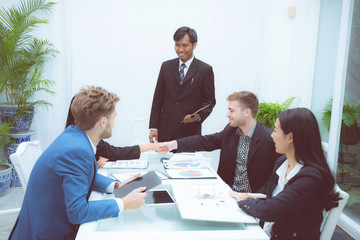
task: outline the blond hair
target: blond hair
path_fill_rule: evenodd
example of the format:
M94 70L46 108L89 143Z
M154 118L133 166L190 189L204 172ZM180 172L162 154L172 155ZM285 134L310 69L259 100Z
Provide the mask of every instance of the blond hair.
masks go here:
M235 92L229 95L227 98L228 101L238 101L242 107L246 108L245 109L249 108L251 110L253 118L257 118L256 117L258 111L259 103L258 99L254 93L247 91L241 91L239 92Z
M101 87L87 86L87 88L82 88L79 93L76 94L73 101L71 105L71 111L75 119L75 122L79 129L86 130L92 129L101 116L109 117L111 113L115 110L116 103L120 100L116 94L109 92Z

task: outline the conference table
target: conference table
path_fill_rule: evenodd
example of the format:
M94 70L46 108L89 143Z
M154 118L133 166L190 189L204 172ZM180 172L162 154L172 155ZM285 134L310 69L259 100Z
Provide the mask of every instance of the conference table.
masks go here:
M125 211L117 217L103 219L91 222L81 224L77 235L76 240L109 239L151 239L158 240L162 239L167 240L189 240L194 239L199 240L204 239L245 239L250 240L254 239L261 240L270 239L258 224L251 224L227 222L205 221L182 219L176 205L164 206L144 206L139 209ZM172 154L162 156L154 152L149 153L142 154L141 159L147 159L149 164L147 169L100 169L98 173L111 177L113 173L118 173L148 171L155 169L166 174L161 159L164 158L170 158ZM201 186L201 184L225 184L215 172L217 179L182 179L162 180L162 183L153 189L167 189L172 195L172 186L175 184L188 184L190 186L195 184ZM89 200L113 199L115 194L107 194L93 191Z

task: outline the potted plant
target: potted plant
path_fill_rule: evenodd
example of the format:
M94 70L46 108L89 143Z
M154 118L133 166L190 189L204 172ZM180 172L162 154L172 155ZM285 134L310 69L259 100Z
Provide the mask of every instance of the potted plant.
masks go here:
M346 102L343 106L343 110L342 117L341 127L340 144L348 145L352 145L357 144L360 140L360 104L355 104L350 102ZM331 118L332 108L332 104L333 100L331 99L325 108L322 117L322 122L329 132L330 129Z
M57 52L54 47L49 41L36 38L33 34L34 29L41 24L46 24L48 19L37 17L38 13L51 11L55 3L51 2L48 3L44 0L22 0L18 7L4 8L0 9L0 93L4 93L6 99L5 103L0 104L0 120L4 123L8 123L13 127L10 132L20 132L29 130L34 112L38 106L49 106L51 104L43 100L32 101L36 92L43 91L54 95L50 88L54 85L54 81L44 78L43 74L45 65L51 57L54 57Z
M274 126L275 122L278 117L279 113L289 108L296 98L297 97L290 97L282 103L281 104L277 102L276 103L268 102L270 103L264 102L260 103L256 119L260 122L264 124L266 126L272 129L274 128Z
M4 157L2 153L0 156L0 195L5 194L8 189L9 189L12 179L12 172L13 166L10 164L4 162ZM10 141L9 132L11 128L10 124L5 123L0 125L0 152L1 154L1 150L6 143Z
M48 19L43 18L44 14L51 12L55 3L51 2L46 3L46 0L22 0L18 7L0 8L0 93L4 93L7 102L0 103L0 119L3 124L7 124L11 127L9 136L12 141L5 144L4 149L5 156L10 163L9 155L15 152L20 143L26 141L30 141L30 137L34 131L29 131L34 113L39 106L46 107L52 105L48 102L43 100L35 100L34 97L38 92L54 93L51 89L55 82L44 77L44 68L47 62L58 53L49 41L37 38L34 34L34 30L42 24L48 23ZM13 174L12 187L22 187L14 169Z

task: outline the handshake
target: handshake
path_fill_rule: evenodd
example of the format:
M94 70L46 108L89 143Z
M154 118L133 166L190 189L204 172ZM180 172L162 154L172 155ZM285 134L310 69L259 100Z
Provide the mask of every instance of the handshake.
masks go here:
M165 142L151 143L149 144L153 145L153 150L154 150L161 155L164 155L169 152L173 150L176 150L178 146L176 140L172 140L174 141Z
M174 141L164 142L156 142L140 145L140 152L144 152L150 150L154 150L161 155L164 155L169 152L173 150L176 150L178 146L176 140L172 140Z

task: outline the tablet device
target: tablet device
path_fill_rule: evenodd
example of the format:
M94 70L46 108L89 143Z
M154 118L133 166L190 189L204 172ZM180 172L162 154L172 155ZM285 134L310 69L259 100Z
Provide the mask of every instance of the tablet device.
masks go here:
M133 190L140 187L146 187L146 191L162 183L160 179L154 170L153 170L142 176L122 186L115 190L114 191L115 197L118 198L123 198Z
M166 189L158 189L150 191L147 192L148 194L146 198L145 199L145 205L148 206L170 205L174 205L175 203L174 199L172 197Z

